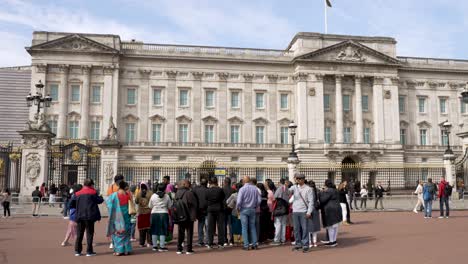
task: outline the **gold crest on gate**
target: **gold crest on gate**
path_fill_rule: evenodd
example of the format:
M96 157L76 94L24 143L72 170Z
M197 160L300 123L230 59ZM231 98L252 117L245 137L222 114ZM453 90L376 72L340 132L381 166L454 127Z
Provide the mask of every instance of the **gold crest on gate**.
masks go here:
M3 170L4 166L4 160L2 159L0 159L0 170Z
M80 162L82 159L82 155L79 150L79 147L78 146L74 146L71 156L72 161L78 163L76 162Z

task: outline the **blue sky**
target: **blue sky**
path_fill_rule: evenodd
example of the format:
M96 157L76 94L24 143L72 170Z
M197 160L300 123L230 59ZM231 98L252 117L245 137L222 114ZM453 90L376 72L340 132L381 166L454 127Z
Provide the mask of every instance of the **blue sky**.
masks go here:
M235 0L147 0L143 1L121 0L108 1L102 0L63 0L59 1L41 0L0 0L0 66L29 65L31 60L23 48L30 45L33 31L37 30L52 31L104 33L118 34L124 40L135 39L150 43L166 43L284 49L295 34L302 31L324 32L323 0ZM468 59L468 1L444 0L331 0L334 7L328 10L329 33L340 34L393 37L398 41L396 53L400 56L411 56Z

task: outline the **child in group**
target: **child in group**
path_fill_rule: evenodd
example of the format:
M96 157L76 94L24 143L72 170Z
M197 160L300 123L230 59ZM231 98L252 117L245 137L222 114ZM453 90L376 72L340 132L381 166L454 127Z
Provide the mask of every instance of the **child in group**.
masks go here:
M72 239L72 241L76 239L77 232L76 213L76 208L70 208L70 210L69 221L65 238L61 245L63 247L68 246L70 245L69 240ZM79 184L70 189L70 193L72 196L73 199L74 197L76 192L80 191L82 188L82 186L83 185Z

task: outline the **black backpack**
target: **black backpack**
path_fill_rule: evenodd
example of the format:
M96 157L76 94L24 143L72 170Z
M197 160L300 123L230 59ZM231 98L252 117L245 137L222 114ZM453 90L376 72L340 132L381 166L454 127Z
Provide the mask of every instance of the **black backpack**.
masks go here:
M289 213L289 205L287 201L281 198L276 198L276 204L275 208L273 212L273 216L279 216L288 215Z
M186 192L184 192L180 198L176 198L170 210L171 210L171 215L174 223L178 223L188 221L190 220L189 212L187 204L183 201L183 198Z
M451 185L447 183L446 185L445 183L444 193L446 197L447 197L451 196L452 192L452 188L453 189Z

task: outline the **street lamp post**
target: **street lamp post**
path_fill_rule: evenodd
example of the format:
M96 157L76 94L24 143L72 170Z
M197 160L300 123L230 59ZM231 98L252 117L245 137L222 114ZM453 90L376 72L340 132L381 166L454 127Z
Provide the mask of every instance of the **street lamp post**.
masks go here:
M36 89L36 94L32 95L30 92L26 97L27 107L32 107L33 105L37 106L37 114L41 113L40 112L40 109L43 108L50 107L50 104L52 100L52 98L48 95L44 97L42 93L44 86L41 81L41 80L38 81L40 82L35 85Z
M297 171L297 166L300 162L300 161L296 152L294 138L296 134L296 130L297 126L294 122L292 120L288 127L290 131L291 139L291 146L292 148L290 153L289 154L287 162L288 164L288 172L289 180L294 183L294 176Z
M456 186L456 180L454 164L456 158L450 146L450 139L449 141L452 125L447 119L446 121L442 123L443 132L447 138L447 148L444 153L443 160L444 158L444 163L446 174L447 181L453 186ZM456 192L453 193L456 194Z

